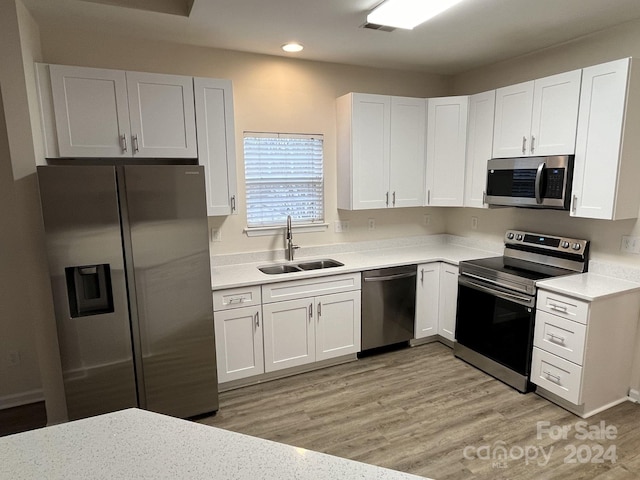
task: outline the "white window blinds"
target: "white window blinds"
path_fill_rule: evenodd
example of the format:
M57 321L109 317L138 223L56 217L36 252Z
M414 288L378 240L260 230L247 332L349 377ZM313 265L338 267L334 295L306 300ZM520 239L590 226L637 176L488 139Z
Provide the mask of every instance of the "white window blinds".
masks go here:
M290 214L293 222L305 224L323 222L324 218L323 179L323 135L270 134L246 132L244 138L244 148L247 216L247 227L284 226Z

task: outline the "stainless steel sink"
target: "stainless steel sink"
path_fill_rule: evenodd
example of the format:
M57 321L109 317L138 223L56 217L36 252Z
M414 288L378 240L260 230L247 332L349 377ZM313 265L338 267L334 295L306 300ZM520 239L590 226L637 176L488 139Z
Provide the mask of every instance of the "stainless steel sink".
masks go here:
M260 271L266 274L279 274L296 272L303 271L295 265L277 264L278 265L271 265L259 267L258 268Z
M312 261L306 262L302 262L297 264L298 267L303 270L311 270L329 268L343 266L344 264L335 260L331 259L323 259L321 260Z
M323 259L319 260L316 260L294 264L280 264L266 265L257 268L263 273L271 275L276 274L290 273L304 271L305 271L343 266L342 263L332 259Z

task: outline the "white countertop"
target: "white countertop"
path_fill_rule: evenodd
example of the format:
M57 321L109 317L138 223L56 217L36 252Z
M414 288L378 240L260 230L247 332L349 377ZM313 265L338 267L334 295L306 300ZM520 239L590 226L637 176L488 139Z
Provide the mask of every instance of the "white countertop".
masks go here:
M249 285L264 284L306 278L356 272L371 269L410 264L426 263L434 261L442 261L456 265L463 260L499 256L495 253L451 244L437 244L370 250L355 252L328 254L323 256L307 257L297 257L293 263L322 258L330 258L341 262L345 266L310 271L271 275L260 272L257 267L279 263L285 264L290 262L283 261L279 262L267 261L212 267L212 290L218 290Z
M0 480L106 479L113 480L159 479L274 480L363 479L370 480L418 480L420 477L224 430L138 409L130 409L0 438Z
M588 273L558 277L536 282L537 287L546 289L584 300L590 301L627 293L640 292L640 283L620 279L587 272Z

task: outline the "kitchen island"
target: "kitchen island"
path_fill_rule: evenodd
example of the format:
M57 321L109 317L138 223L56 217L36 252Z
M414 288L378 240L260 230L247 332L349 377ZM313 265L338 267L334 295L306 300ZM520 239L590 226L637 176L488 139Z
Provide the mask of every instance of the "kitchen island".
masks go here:
M257 480L262 479L293 480L342 479L417 480L421 477L282 444L138 409L129 409L0 438L0 480L37 479L111 479L176 479Z

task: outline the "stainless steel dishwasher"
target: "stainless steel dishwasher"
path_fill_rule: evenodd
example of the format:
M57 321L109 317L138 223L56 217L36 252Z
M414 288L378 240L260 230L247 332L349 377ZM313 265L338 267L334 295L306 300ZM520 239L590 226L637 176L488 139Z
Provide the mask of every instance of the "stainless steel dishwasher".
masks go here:
M362 351L407 341L414 338L414 329L417 265L411 265L372 270L362 272L362 304L361 345Z

